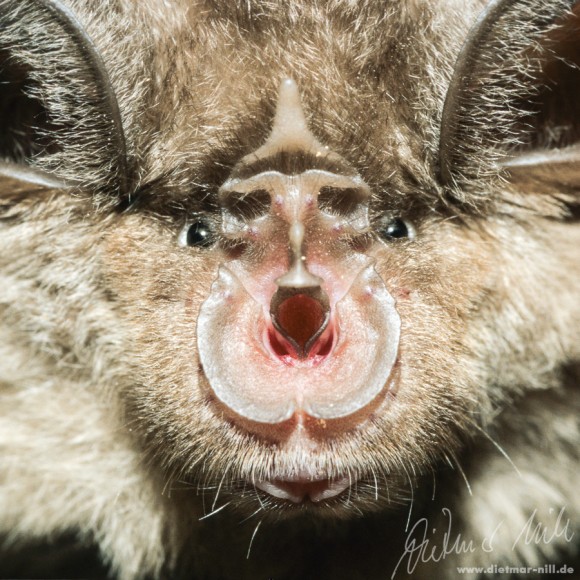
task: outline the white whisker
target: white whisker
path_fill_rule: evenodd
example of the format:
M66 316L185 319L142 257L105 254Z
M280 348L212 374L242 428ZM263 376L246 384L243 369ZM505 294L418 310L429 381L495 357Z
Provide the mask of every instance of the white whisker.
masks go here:
M208 514L204 515L205 516L200 517L198 521L201 521L206 519L218 513L231 504L233 500L232 500L214 510Z
M491 442L494 446L503 456L509 463L513 468L519 477L522 477L522 474L504 449L483 429L474 421L471 421L472 425Z
M212 512L214 510L217 503L222 486L224 481L227 474L227 470L225 470L223 475L218 486L218 488L211 508Z
M255 528L251 538L246 557L246 559L249 559L251 551L252 546L255 538L263 520L260 520L260 521Z

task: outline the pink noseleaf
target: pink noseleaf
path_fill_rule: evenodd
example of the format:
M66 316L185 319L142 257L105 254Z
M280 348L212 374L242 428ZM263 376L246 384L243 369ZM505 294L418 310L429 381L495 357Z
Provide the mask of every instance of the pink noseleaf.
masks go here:
M202 306L198 321L198 338L199 352L204 371L215 396L235 413L245 419L261 423L281 423L298 412L322 419L337 419L358 412L376 398L387 386L398 352L400 321L393 299L374 267L367 263L360 271L343 297L332 307L328 326L321 338L325 345L323 353L301 358L281 357L282 347L272 345L273 328L268 309L253 298L233 271L222 266L209 296ZM303 331L293 327L291 333L302 341L318 323L314 312L312 320L307 316L309 327ZM296 303L289 304L289 325L297 324L295 307L303 306L298 298Z

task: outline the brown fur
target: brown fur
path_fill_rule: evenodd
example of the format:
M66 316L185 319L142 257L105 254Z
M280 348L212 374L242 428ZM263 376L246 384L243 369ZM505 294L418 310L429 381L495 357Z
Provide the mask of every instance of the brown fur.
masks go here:
M483 2L468 2L266 2L75 0L70 3L101 53L118 98L127 140L134 205L122 211L98 120L86 106L87 131L80 149L66 127L74 90L38 72L35 82L63 142L31 162L82 185L77 190L7 191L0 195L0 528L5 554L0 574L22 577L62 572L68 557L52 562L50 541L96 547L103 565L118 578L391 578L413 523L423 516L441 533L447 524L442 507L453 513L453 531L480 547L500 524L492 552L450 553L439 562L425 561L412 572L414 578L454 578L457 566L573 564L578 558L576 537L512 546L530 516L552 529L563 506L571 533L579 534L580 513L578 362L580 358L580 227L568 212L574 198L536 193L500 178L483 144L479 158L467 142L453 186L443 186L437 169L439 129L445 96L459 49ZM402 323L397 403L375 415L364 427L335 436L325 434L309 460L330 473L348 472L358 484L328 511L289 507L261 496L248 483L305 460L302 452L284 450L235 426L212 397L197 356L196 318L222 259L217 251L178 247L175 239L189 212L215 212L214 194L239 159L262 144L270 129L278 82L289 75L298 82L313 134L354 165L374 191L374 213L389 211L409 218L418 230L416 240L372 246L378 270L397 301ZM47 569L32 572L26 555L34 543ZM44 56L24 45L22 57L34 72ZM473 121L497 151L512 138L488 135ZM561 2L526 2L561 15ZM1 2L0 9L15 15L17 2ZM398 577L407 577L407 560L397 568ZM5 155L22 162L26 156L13 151Z

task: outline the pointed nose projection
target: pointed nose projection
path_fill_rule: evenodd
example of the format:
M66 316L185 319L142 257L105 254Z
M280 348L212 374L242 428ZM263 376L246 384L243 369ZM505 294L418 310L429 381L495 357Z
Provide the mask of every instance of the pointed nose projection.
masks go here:
M239 416L258 423L282 423L297 413L323 419L334 419L357 413L385 389L397 356L400 322L392 300L370 257L355 249L352 240L368 231L369 188L351 165L318 141L309 128L296 82L287 78L281 83L271 133L263 145L241 159L219 191L223 234L245 249L225 259L207 300L202 305L198 321L198 348L204 372L216 397Z

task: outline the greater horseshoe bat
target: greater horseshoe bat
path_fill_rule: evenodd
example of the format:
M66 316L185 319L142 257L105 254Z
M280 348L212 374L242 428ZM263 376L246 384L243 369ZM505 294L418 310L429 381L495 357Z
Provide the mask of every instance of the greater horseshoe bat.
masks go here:
M0 0L0 573L1 577L221 578L445 578L524 577L533 566L545 573L578 567L580 352L580 8L578 0L323 0L319 2L270 0Z

